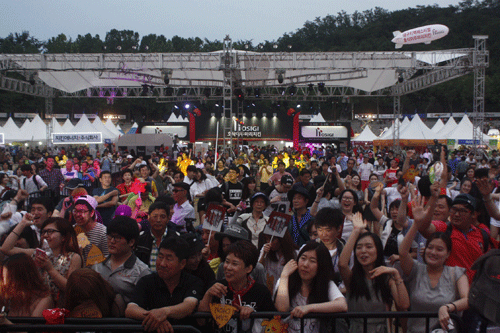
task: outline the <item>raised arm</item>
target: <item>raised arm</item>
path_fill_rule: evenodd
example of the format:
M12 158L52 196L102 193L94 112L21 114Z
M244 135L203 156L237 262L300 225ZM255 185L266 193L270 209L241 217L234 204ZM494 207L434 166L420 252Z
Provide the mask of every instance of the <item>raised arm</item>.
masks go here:
M414 223L417 223L419 226L419 231L425 238L429 237L432 233L436 232L435 226L431 223L434 210L435 210L437 202L437 198L440 192L440 184L436 182L431 187L431 191L432 195L424 209L424 204L423 198L417 198L415 205L412 210L414 217Z
M489 215L496 220L500 220L500 212L491 195L491 193L493 190L493 185L490 179L486 178L482 178L480 179L476 179L477 186L483 197L484 202Z
M381 210L380 210L378 206L380 198L382 194L383 188L383 184L379 184L376 188L375 192L370 203L370 208L377 221L380 221L383 216L383 214Z
M352 253L354 249L355 244L359 236L365 229L367 224L363 221L362 214L359 212L353 215L353 231L349 237L347 242L342 251L338 263L341 276L344 283L348 291L350 290L350 285L352 274L352 272L349 266L349 262Z
M283 312L288 312L290 308L289 290L288 285L289 287L289 277L296 269L297 271L298 266L296 261L292 259L284 266L282 273L280 277L279 284L275 301L275 306L278 311Z
M418 223L414 222L405 236L399 247L399 258L402 270L404 275L407 276L410 274L414 264L413 258L411 257L410 252L412 243L418 231ZM404 199L400 207L404 205L406 206Z

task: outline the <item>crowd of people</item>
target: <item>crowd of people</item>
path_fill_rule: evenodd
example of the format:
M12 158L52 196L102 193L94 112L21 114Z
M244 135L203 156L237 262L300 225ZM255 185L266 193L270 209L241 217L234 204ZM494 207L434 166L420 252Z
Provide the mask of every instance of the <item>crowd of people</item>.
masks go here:
M265 331L265 320L249 318L253 311L290 312L290 317L281 319L290 332L300 332L300 318L310 313L410 311L435 311L438 315L429 325L448 329L451 312L463 317L467 332L474 332L482 317L468 306L469 287L475 275L472 264L489 249L498 248L500 221L499 157L497 151L476 155L466 149L450 151L438 146L397 151L356 149L337 152L330 146L299 150L252 146L242 150L196 152L187 149L173 153L163 146L150 156L140 156L133 152L105 150L92 156L85 147L47 151L0 149L0 255L2 262L0 285L0 305L9 314L0 318L2 324L11 324L7 317L38 317L46 308L65 307L71 317L125 317L141 320L146 331L172 332L172 325L185 324L200 327L205 331L237 332L236 320L232 319L220 328L214 320L188 318L194 311L209 312L215 304L232 305L243 323L242 332ZM274 237L264 231L273 211L290 215L284 237ZM211 204L224 207L225 214L220 231L214 232L204 221ZM332 320L327 317L304 320L304 332L331 332ZM335 321L336 332L362 332L364 324L362 317ZM413 318L400 321L405 332L425 332L425 319ZM390 324L385 318L368 318L368 332L389 332Z

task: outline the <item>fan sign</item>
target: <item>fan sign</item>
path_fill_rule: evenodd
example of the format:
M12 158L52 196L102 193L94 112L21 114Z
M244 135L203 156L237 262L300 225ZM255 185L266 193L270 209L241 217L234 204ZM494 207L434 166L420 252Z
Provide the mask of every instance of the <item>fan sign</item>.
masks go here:
M210 204L207 211L205 219L203 225L203 229L211 230L216 232L220 232L223 223L227 208L221 205Z
M281 238L283 237L286 231L292 215L289 215L284 213L276 212L272 212L269 217L268 223L264 229L264 233L269 235Z

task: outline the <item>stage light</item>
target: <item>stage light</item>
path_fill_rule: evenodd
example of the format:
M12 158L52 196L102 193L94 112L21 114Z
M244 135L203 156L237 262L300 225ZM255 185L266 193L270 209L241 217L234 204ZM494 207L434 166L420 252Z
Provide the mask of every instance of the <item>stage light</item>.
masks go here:
M145 85L142 85L142 91L141 96L147 96L149 92L149 86L147 84L143 84Z
M117 46L116 49L119 51L121 51L122 47L121 46Z
M190 104L189 103L185 103L184 107L186 110L190 108Z
M311 82L308 86L308 92L310 93L314 92L314 84L312 83Z
M323 91L324 93L325 88L325 84L322 82L320 83L318 83L318 91L322 93Z
M278 77L278 83L281 84L284 82L284 78L283 74L279 74Z
M399 83L403 83L404 82L404 78L402 73L399 73L398 77L398 81Z
M177 109L179 109L179 106L176 104L174 104L174 108Z
M301 104L297 104L296 107L297 108L301 108Z
M257 98L259 98L261 94L261 92L260 88L254 88L254 96Z
M294 96L296 94L297 90L296 86L293 85L289 87L289 92L290 96Z
M170 77L169 79L168 74L164 74L164 80L163 80L166 86L167 85L170 83Z
M234 95L237 97L238 101L243 101L244 99L244 94L242 90L242 89L239 88L234 90Z

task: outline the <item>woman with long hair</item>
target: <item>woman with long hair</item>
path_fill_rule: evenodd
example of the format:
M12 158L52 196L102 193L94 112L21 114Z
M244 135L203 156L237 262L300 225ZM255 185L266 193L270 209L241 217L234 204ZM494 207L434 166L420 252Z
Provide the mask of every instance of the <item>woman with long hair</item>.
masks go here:
M399 257L404 277L408 284L411 297L412 311L438 311L438 319L430 318L430 327L434 326L438 320L442 328L447 331L451 312L460 312L468 309L468 300L469 286L465 268L445 266L452 249L452 242L450 236L443 232L433 233L427 240L423 255L424 263L419 262L411 257L410 252L411 245L420 227L419 223L414 222L399 247ZM408 318L408 332L413 333L425 332L425 318ZM423 210L423 202L421 198L413 209L414 214L420 214ZM416 222L422 219L415 219Z
M339 267L341 276L347 290L347 297L349 312L381 312L390 310L394 301L397 310L404 311L409 307L409 299L407 291L397 269L385 266L382 242L378 236L365 230L367 223L363 221L361 213L356 213L353 217L353 229L339 259ZM384 318L373 318L368 320L368 332L387 332L386 322ZM353 318L350 321L350 332L363 332L363 319ZM354 250L354 266L350 269L349 262Z
M41 268L42 276L49 285L54 301L60 306L63 301L64 291L66 287L67 279L72 272L82 266L82 259L78 245L75 231L71 224L66 220L62 218L50 218L45 221L41 228L41 243L46 243L51 252L38 249L27 249L15 247L15 243L25 228L32 225L33 216L27 212L22 220L9 235L0 249L6 255L12 255L22 253L34 257L37 266Z
M122 171L122 175L123 183L119 184L117 188L120 192L120 194L121 202L125 202L129 195L132 191L131 187L135 179L133 175L133 171L129 169L124 169L126 170Z
M293 241L289 233L287 231L282 238L278 237L273 237L271 243L271 236L267 234L261 233L259 235L258 248L262 250L260 252L259 262L264 266L266 273L266 279L268 288L272 292L274 289L286 263L297 258L298 246Z
M120 312L114 305L115 294L111 285L103 279L101 275L95 271L89 268L81 268L73 272L68 279L66 289L67 298L65 304L65 308L70 311L69 317L88 318L101 318L115 316Z
M25 253L18 253L8 257L2 265L0 284L0 302L8 311L8 316L29 317L41 317L43 310L53 307L54 304L48 287L45 283L40 274L33 259Z
M330 313L343 312L347 311L347 304L344 297L332 280L333 276L333 267L330 255L328 249L321 243L313 241L309 241L302 248L299 253L297 262L293 259L288 262L284 267L277 285L277 290L275 298L275 305L278 311L285 312L290 311L291 317L301 318L305 315L312 312L317 313ZM304 332L328 332L327 323L321 320L313 319L306 319L304 322ZM288 332L300 332L300 321L289 321Z

